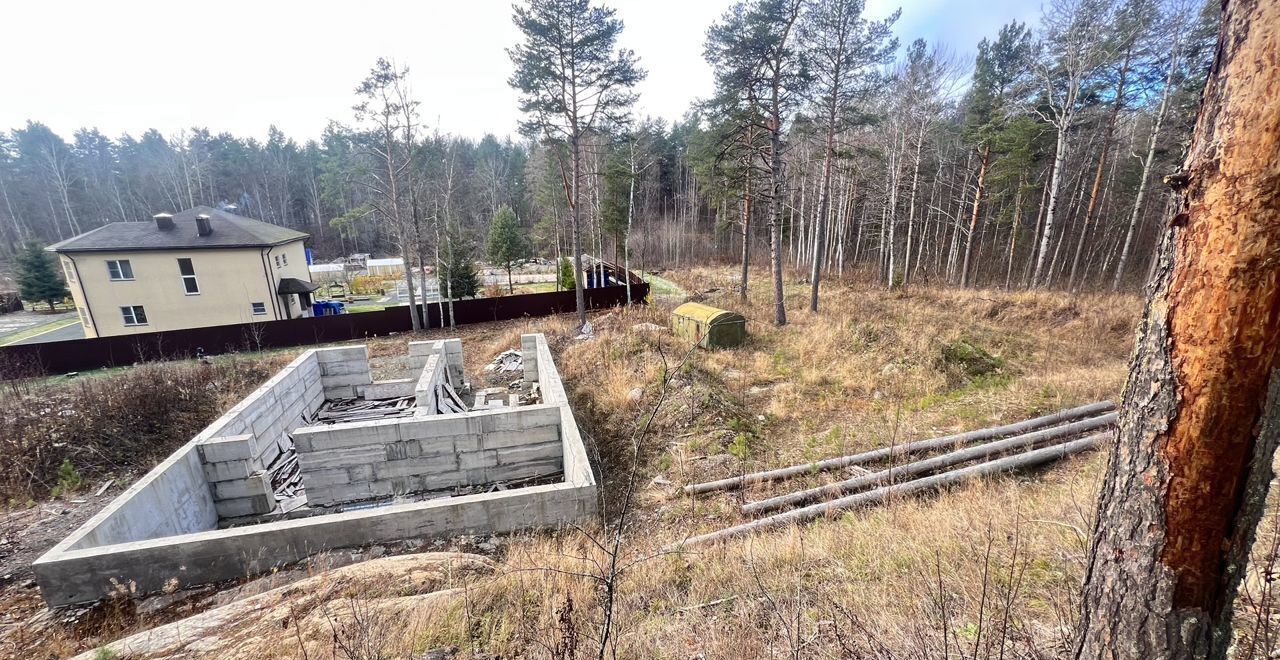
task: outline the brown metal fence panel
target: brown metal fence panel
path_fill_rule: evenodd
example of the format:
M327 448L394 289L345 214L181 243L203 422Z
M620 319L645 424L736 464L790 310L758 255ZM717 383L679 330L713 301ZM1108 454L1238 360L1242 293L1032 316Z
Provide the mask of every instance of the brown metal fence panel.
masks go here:
M242 324L226 325L137 334L0 347L0 377L11 377L15 375L60 374L106 367L130 365L141 361L190 358L201 352L207 355L344 341L411 331L411 320L406 305L380 311ZM457 325L546 316L575 311L575 291L561 291L452 301L452 309ZM585 290L588 309L597 309L622 305L626 299L626 287L617 285ZM449 304L428 303L426 309L430 329L444 327L441 318L448 318ZM631 286L633 302L644 303L649 286L642 282Z

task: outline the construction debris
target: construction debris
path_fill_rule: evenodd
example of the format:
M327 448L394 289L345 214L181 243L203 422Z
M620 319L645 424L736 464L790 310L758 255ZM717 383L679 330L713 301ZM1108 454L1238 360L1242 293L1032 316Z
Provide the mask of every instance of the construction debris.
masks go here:
M437 406L437 413L442 414L458 413L467 412L469 409L458 394L448 382L444 382L437 386L436 398Z
M485 371L502 373L509 372L518 372L523 370L523 359L519 350L510 349L498 354L484 369Z
M347 398L328 400L307 420L308 424L331 424L408 416L412 415L415 401L414 395L378 400L367 400L359 398Z

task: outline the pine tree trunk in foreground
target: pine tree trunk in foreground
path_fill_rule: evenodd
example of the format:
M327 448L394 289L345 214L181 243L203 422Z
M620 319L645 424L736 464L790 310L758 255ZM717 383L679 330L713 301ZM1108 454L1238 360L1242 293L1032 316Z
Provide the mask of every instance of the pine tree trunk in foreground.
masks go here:
M1226 1L1217 56L1206 88L1185 171L1172 182L1181 189L1160 247L1122 407L1118 436L1098 502L1097 519L1083 591L1076 658L1224 658L1231 636L1231 607L1263 508L1280 426L1280 215L1280 106L1273 98L1280 81L1276 44L1280 39L1280 4L1267 0Z

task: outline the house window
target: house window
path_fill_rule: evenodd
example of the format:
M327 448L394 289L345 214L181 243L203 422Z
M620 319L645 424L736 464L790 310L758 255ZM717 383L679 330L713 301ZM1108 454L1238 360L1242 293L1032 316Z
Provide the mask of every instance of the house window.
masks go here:
M282 253L280 256L282 264L285 266L289 265L288 264L287 257L287 253Z
M182 277L183 284L186 295L198 295L200 291L194 271L191 259L187 258L178 258L178 262L180 273Z
M280 255L275 255L274 258L275 264L277 268L281 268L281 259Z
M106 262L109 274L109 279L113 281L129 281L134 279L134 275L129 260L109 260Z
M125 326L138 326L147 324L147 318L145 313L144 306L124 306L120 308Z
M75 283L76 281L74 267L70 260L63 258L62 263L66 277L67 283Z
M79 317L81 323L84 328L90 328L90 322L86 311L82 308L77 307L77 310Z
M251 302L252 308L252 313L255 315L264 315L267 313L266 306L264 302Z

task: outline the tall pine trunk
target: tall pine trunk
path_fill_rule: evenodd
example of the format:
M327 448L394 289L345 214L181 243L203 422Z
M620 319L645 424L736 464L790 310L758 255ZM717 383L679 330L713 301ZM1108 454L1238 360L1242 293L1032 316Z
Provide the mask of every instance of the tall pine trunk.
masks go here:
M1076 658L1225 658L1231 635L1232 605L1265 503L1280 426L1280 208L1275 181L1280 180L1280 108L1272 97L1280 81L1275 46L1280 34L1280 4L1266 0L1227 1L1218 47L1183 175L1171 179L1178 192L1155 261L1156 265L1122 404L1118 435L1101 492L1083 592Z

